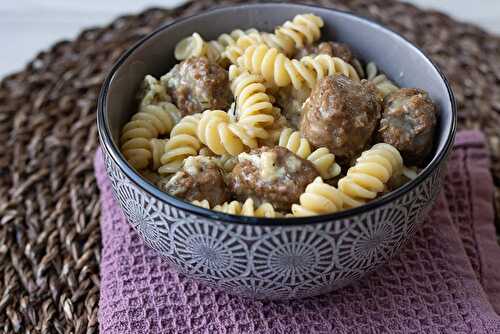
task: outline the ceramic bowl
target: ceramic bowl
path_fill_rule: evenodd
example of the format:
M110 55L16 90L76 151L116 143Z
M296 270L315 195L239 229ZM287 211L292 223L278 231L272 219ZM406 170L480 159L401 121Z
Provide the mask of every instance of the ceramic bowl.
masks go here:
M128 221L142 237L146 243L187 276L204 282L230 293L257 298L284 299L308 297L328 292L355 281L382 264L395 254L412 235L431 207L438 193L445 169L445 163L452 146L456 125L456 111L451 90L443 74L419 49L397 34L367 19L344 12L313 6L275 3L246 5L217 9L171 23L159 28L125 52L111 70L103 86L98 106L98 128L108 174L112 184L114 195ZM268 219L237 216L214 212L188 203L162 192L142 177L129 165L120 152L118 142L120 129L135 111L135 96L145 74L159 76L165 73L174 65L173 50L179 40L198 31L207 39L213 39L222 33L237 29L255 28L268 31L299 13L315 13L324 19L325 26L322 30L323 39L332 39L349 44L356 56L366 61L373 61L400 86L424 88L438 106L440 112L432 159L418 177L404 186L361 207L329 215L288 219Z

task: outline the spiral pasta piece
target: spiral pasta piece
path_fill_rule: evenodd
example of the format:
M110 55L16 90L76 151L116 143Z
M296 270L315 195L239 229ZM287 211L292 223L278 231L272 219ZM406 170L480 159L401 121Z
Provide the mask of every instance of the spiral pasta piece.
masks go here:
M287 57L292 55L295 51L295 47L293 43L294 42L287 38L280 38L273 34L262 32L258 33L252 33L241 37L237 40L236 45L232 45L227 47L223 55L231 61L231 63L236 64L239 57L243 54L244 50L250 46L255 45L264 44L271 48L274 48L286 55Z
M238 39L242 37L247 35L254 34L258 35L259 33L257 29L251 28L252 29L245 30L237 29L230 32L229 34L225 33L220 35L216 40L210 41L208 43L221 54L225 51L228 47L236 45Z
M310 161L316 166L316 168L324 180L329 179L339 176L341 172L341 168L339 164L335 161L335 155L330 152L327 147L321 147L312 152L306 159Z
M258 145L256 137L252 130L236 122L232 121L226 112L219 110L206 110L202 115L198 125L197 132L199 140L210 149L213 153L220 155L228 154L234 156L244 151L245 147L256 148ZM257 135L263 136L268 133L261 128Z
M386 183L392 176L401 174L403 170L403 160L398 150L390 144L382 143L378 143L368 150L364 151L356 161L355 165L348 170L346 176L340 179L338 183L338 189L342 192L344 203L344 208L350 208L359 206L363 204L367 201L376 197L378 193L384 191Z
M220 205L216 205L212 210L230 214L247 216L260 217L274 218L280 215L276 212L271 204L266 202L261 204L260 206L256 208L253 200L249 198L243 203L236 201L226 202ZM210 210L210 204L206 199L198 202L197 200L190 202L193 204Z
M170 134L170 138L165 145L163 154L160 159L161 167L157 170L161 174L168 174L177 172L181 167L184 159L189 156L197 155L201 145L197 135L197 128L201 118L201 114L187 115L173 128Z
M230 214L247 216L260 217L274 218L279 216L271 204L266 202L257 207L255 207L253 200L249 198L243 203L238 201L226 202L221 205L218 205L213 208L213 210Z
M154 137L154 132L150 129L150 123L143 121L128 122L122 131L121 143L122 141L121 150L124 156L133 168L140 170L148 167L152 156L150 151L149 140L150 138Z
M174 53L175 58L180 61L193 57L205 57L215 62L223 63L225 58L225 52L228 47L235 46L237 45L237 40L242 37L253 35L253 39L257 38L260 42L260 33L255 29L242 30L236 29L228 34L226 33L220 35L216 40L206 41L196 32L178 42L175 48ZM280 45L275 43L272 45Z
M165 146L168 141L169 140L163 139L151 138L149 144L150 142L150 149L152 157L152 170L156 170L161 167L161 158L165 152Z
M302 48L305 46L313 43L319 39L321 35L320 29L323 27L324 23L321 17L311 14L298 14L291 21L287 21L275 30L275 34L278 39L284 39L287 37L294 43L295 49Z
M175 58L180 61L193 57L205 57L213 61L218 61L221 55L221 54L212 44L205 42L199 34L195 32L190 36L185 38L178 42L175 48L174 53Z
M143 120L148 121L154 126L158 133L158 135L164 135L169 134L173 127L180 121L181 117L181 113L177 107L173 104L169 102L159 102L161 103L141 106L140 111L133 116L131 120Z
M313 14L300 14L295 16L292 20L287 21L282 25L275 29L274 34L263 32L255 32L241 36L237 41L236 45L232 44L227 47L224 54L233 64L236 64L237 59L242 55L246 48L252 45L264 44L271 48L274 48L288 57L290 57L300 48L313 43L319 39L321 35L320 29L324 24L321 18Z
M279 87L284 87L291 84L296 89L301 89L304 83L312 89L317 81L326 76L337 74L343 74L354 80L359 80L359 76L354 68L343 60L337 57L332 57L324 54L313 57L308 56L301 59L300 61L295 59L291 60L274 48L270 48L264 44L250 46L245 50L243 54L237 61L239 66L246 69L251 73L262 75L266 81L270 82Z
M382 95L384 97L400 89L399 88L398 86L397 86L384 75L382 74L377 76L371 80L375 85Z
M235 65L231 65L229 69L229 78L231 82L230 86L237 103L236 113L239 123L252 128L264 127L272 124L274 120L273 114L273 107L270 96L266 92L266 88L263 84L264 80L262 76L248 73L248 71L244 71Z
M366 69L367 80L371 81L376 87L384 97L395 91L399 90L399 87L397 86L391 81L383 74L380 74L376 65L373 61L367 64Z
M199 34L195 32L190 36L183 39L177 43L174 52L174 56L178 61L183 60L192 57L197 57L201 56L203 51L205 42L204 41Z
M120 139L122 152L131 165L135 168L140 170L149 166L152 156L150 144L149 140L162 135L168 134L180 118L180 111L172 103L164 101L157 104L142 105L139 112L134 115L131 120L123 127Z
M236 45L242 50L241 52L249 46L263 43L272 48L276 48L281 52L288 56L292 56L296 51L296 47L291 39L281 35L279 37L278 35L265 32L261 32L255 35L255 33L240 37L237 41Z
M278 145L286 148L297 155L305 159L311 154L311 148L309 143L307 139L301 137L299 131L294 131L290 128L286 128L281 131L279 139Z
M308 56L301 58L299 63L305 65L310 73L304 72L301 68L300 72L301 74L308 84L309 88L313 88L316 82L327 76L334 74L342 74L354 80L359 81L359 75L352 65L337 57L333 57L325 54L321 54L314 57ZM316 76L312 78L311 74Z
M335 160L335 155L331 153L326 147L319 148L312 152L310 144L306 138L302 138L299 131L294 131L290 128L286 128L281 131L279 139L278 145L286 148L297 155L312 162L313 163L323 179L328 179L333 178L339 175L342 170Z
M304 193L299 197L300 204L292 204L292 212L294 216L309 216L333 213L341 210L343 206L343 197L339 190L334 187L323 182L322 177L317 177L314 181L307 186Z

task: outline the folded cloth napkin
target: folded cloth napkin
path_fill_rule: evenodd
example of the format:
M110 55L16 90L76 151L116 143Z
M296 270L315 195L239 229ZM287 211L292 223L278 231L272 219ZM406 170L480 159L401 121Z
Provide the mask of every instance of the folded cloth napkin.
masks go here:
M378 270L354 284L335 292L314 298L285 302L255 301L229 295L195 282L179 274L143 243L127 222L112 198L109 182L105 174L101 151L97 152L95 163L96 176L101 190L102 212L101 225L102 235L101 289L99 315L101 333L333 333L500 333L500 260L500 250L496 242L492 208L493 189L484 137L478 132L459 132L448 166L448 175L435 207L425 222L398 256Z

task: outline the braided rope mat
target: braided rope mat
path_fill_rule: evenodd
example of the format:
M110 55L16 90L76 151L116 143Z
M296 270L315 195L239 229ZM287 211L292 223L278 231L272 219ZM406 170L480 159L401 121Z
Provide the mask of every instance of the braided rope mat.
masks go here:
M92 165L93 153L98 143L95 118L97 96L106 72L121 53L133 43L163 23L213 7L242 1L221 1L201 0L172 10L152 9L138 15L120 17L108 26L84 31L73 41L64 41L41 53L22 71L5 78L0 84L0 141L4 146L0 155L0 333L93 333L98 331L97 320L99 288L100 237L99 224L99 197ZM500 38L488 34L474 26L457 22L440 13L420 10L410 5L386 0L356 0L345 4L340 0L324 0L320 4L355 12L375 19L396 30L425 50L447 74L452 84L459 107L459 123L461 128L480 128L488 135L493 159L497 210L500 203Z

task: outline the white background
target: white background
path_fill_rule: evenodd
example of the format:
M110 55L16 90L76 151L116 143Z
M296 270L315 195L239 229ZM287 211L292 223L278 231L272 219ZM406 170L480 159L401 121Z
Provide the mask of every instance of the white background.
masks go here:
M0 78L7 74L21 69L35 54L62 39L74 38L81 29L92 26L107 24L114 18L122 14L138 12L150 6L172 7L181 4L185 0L134 0L85 0L81 1L71 0L0 0L0 42L3 47L0 53ZM439 9L459 19L471 21L489 30L500 34L500 0L409 0L407 1L423 7Z

